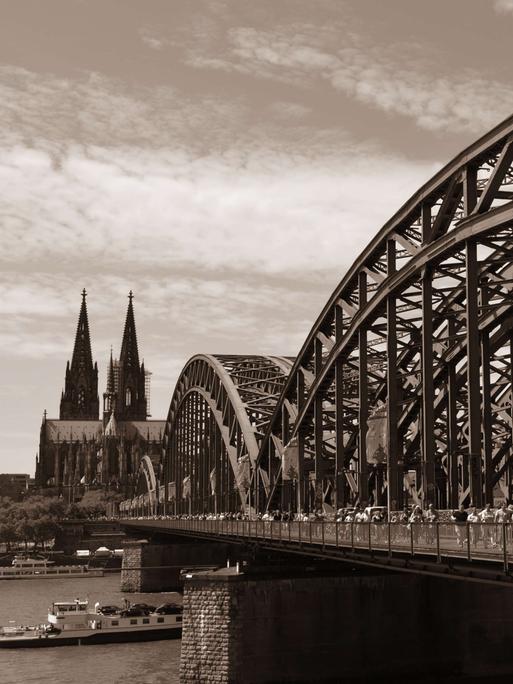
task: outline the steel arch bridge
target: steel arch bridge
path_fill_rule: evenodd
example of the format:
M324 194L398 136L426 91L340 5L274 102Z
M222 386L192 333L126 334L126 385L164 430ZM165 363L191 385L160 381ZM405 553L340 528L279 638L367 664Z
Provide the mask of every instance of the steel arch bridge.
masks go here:
M166 424L164 443L165 454L163 466L164 496L169 508L177 513L238 510L251 505L251 481L258 457L260 445L294 360L285 357L255 356L196 355L186 364L177 383L171 402ZM264 491L270 490L263 474Z
M306 510L371 501L397 509L409 499L451 508L462 502L480 505L495 498L513 498L513 399L513 116L466 149L416 192L379 232L353 264L317 319L295 361L282 357L198 355L187 362L174 391L167 420L163 465L164 497L170 512L185 513L236 511L244 508Z
M261 446L255 480L255 496L261 509L276 505L312 510L328 503L335 506L372 500L395 509L403 505L405 489L418 501L453 507L461 501L479 506L500 491L502 498L512 495L513 260L513 118L509 118L455 158L425 185L391 218L354 263L325 306L298 355Z

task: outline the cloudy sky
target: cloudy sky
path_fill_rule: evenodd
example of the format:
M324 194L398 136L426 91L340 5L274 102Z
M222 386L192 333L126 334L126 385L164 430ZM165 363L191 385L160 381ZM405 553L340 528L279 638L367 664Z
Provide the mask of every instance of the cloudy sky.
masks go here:
M99 362L102 393L111 343L118 354L129 290L134 289L140 353L152 372L152 415L164 418L177 377L186 360L196 352L296 354L324 303L352 261L390 215L447 160L513 111L510 45L513 28L513 0L257 0L0 0L0 264L1 472L33 472L42 410L57 418L66 361L71 355L82 287L87 289L94 358Z

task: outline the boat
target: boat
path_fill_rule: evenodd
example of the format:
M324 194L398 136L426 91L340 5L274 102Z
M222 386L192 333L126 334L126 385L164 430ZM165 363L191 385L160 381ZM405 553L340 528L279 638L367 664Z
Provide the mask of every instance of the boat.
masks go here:
M90 569L87 565L55 565L54 561L49 560L46 558L38 558L21 555L16 555L12 561L11 566L0 566L0 580L17 579L34 579L60 577L102 577L105 571L101 568Z
M7 626L0 628L0 648L53 647L69 645L89 645L106 643L150 641L182 637L182 606L170 602L156 608L142 604L131 605L127 602L124 608L113 606L102 606L97 602L92 609L87 600L76 599L70 602L54 602L48 613L48 623L36 625L18 625L11 623Z

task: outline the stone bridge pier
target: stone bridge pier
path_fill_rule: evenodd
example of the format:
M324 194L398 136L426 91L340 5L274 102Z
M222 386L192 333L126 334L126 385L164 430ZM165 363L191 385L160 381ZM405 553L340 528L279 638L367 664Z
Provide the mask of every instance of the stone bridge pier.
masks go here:
M356 571L327 575L318 574L274 578L263 572L245 574L233 568L193 573L185 582L181 672L181 683L254 684L296 682L379 682L420 680L429 676L441 681L449 677L513 675L513 588L403 573L364 573Z
M181 579L181 569L187 569L196 570L200 567L210 567L225 566L230 556L228 545L221 542L190 542L182 538L175 541L169 541L163 542L143 539L127 541L123 546L124 550L121 577L121 590L126 592L181 591L183 587L183 583Z

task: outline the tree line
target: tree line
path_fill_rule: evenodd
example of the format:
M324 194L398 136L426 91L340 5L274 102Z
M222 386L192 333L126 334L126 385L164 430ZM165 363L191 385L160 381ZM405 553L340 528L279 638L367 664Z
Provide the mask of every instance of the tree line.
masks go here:
M64 519L96 519L106 515L108 504L123 497L119 495L101 490L90 490L84 494L81 501L67 504L63 501L62 497L34 495L18 502L6 497L0 497L0 543L7 545L5 550L10 550L12 545L23 543L27 549L29 543L35 548L44 548L45 544L53 539L59 530L59 524Z

